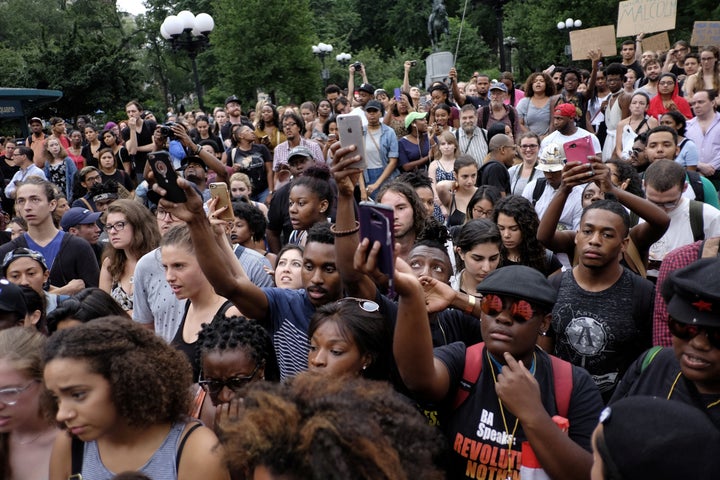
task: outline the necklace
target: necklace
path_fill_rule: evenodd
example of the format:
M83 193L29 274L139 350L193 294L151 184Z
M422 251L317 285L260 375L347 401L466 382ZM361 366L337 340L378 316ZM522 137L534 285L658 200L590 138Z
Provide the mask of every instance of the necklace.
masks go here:
M682 372L679 372L675 378L672 384L666 399L669 401L679 380L682 375ZM719 399L715 401L710 403L711 404L706 405L706 409L709 409L720 404L720 399Z
M498 396L498 402L505 432L508 440L507 455L508 462L507 475L507 479L509 480L513 478L510 460L510 456L515 435L519 422L519 418L516 417L512 432L509 431L502 401ZM495 365L497 362L501 370L501 366L495 359L491 357L486 348L486 355L489 361L491 371L494 384L498 383L497 382L495 370ZM533 360L529 370L534 377L536 365L536 354L533 350Z
M40 437L44 432L41 431L40 433L28 440L23 441L19 440L18 440L14 443L17 443L19 445L27 445L32 443L39 439Z

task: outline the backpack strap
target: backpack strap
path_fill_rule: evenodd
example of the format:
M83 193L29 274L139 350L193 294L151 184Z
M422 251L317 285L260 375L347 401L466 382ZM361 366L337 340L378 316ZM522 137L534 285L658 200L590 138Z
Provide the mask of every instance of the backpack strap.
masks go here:
M81 473L82 471L84 451L84 442L78 438L73 436L71 440L71 478L77 478L82 479Z
M687 170L686 173L688 181L695 195L695 200L702 202L705 200L704 187L701 176L698 172Z
M625 261L631 260L630 261L636 269L637 272L641 277L646 278L647 276L645 265L642 260L639 251L637 248L631 237L627 245Z
M186 442L189 436L203 424L198 421L191 426L183 436L178 447L176 455L176 472L179 472L179 466L181 458L182 453L184 449Z
M483 341L466 348L465 356L465 364L463 372L463 376L453 402L453 410L459 408L464 402L479 378L482 368L482 354L485 345Z
M659 346L654 346L646 352L641 365L641 372L644 372L646 369L654 359L657 354L661 351L663 347Z
M690 200L689 210L690 224L693 235L694 241L703 240L705 236L704 233L703 204L704 203L694 200Z
M559 415L568 418L570 402L573 388L572 365L568 362L554 356L550 355L552 366L556 405Z
M536 180L536 184L533 190L532 197L532 204L534 207L542 195L545 189L547 181L545 177L538 177Z

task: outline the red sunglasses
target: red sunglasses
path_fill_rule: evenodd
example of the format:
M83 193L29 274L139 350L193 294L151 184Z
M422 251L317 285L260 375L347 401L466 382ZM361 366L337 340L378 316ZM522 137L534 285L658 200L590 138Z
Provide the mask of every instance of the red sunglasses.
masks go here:
M525 300L516 299L508 297L503 297L493 294L486 294L483 298L481 306L482 312L488 315L495 316L499 315L503 311L508 310L515 321L522 323L530 320L535 313L530 303Z
M682 340L688 341L700 334L703 333L707 336L709 344L716 349L720 349L720 327L711 327L700 325L693 325L681 322L673 318L669 318L668 324L671 334Z

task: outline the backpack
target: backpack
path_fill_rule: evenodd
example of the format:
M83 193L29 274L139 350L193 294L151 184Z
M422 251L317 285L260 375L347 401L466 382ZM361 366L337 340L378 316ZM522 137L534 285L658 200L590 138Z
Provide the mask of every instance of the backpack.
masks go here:
M704 231L703 202L695 200L690 200L689 211L690 226L693 236L695 242L705 238Z
M466 349L464 370L462 379L454 400L453 405L454 410L458 409L464 402L468 398L469 394L479 378L482 368L482 354L485 346L484 342L472 345ZM556 404L559 415L568 418L569 408L573 385L571 364L554 356L550 355L551 360Z
M688 183L692 188L695 195L695 199L699 202L704 202L705 198L704 190L704 186L701 177L699 173L695 171L690 171L686 171L688 179Z
M540 177L536 179L536 184L533 190L532 197L532 204L534 207L542 195L545 189L547 181L546 177Z
M489 105L485 107L482 107L481 116L481 125L479 125L481 128L486 130L490 115L490 107ZM505 110L508 114L508 118L510 122L510 127L514 132L515 128L515 109L508 105L504 105ZM487 143L487 136L485 139Z

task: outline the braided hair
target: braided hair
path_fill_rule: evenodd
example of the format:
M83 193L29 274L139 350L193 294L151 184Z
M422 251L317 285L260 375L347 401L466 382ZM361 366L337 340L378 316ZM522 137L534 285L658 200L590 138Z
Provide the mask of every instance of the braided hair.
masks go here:
M265 364L265 380L279 380L279 374L275 353L269 336L264 328L256 322L241 316L226 317L221 315L216 315L211 322L202 324L198 337L196 348L199 362L202 366L202 357L209 352L240 349L246 351L257 365Z

